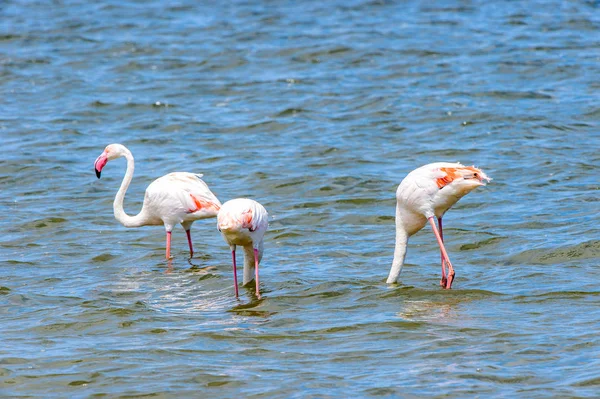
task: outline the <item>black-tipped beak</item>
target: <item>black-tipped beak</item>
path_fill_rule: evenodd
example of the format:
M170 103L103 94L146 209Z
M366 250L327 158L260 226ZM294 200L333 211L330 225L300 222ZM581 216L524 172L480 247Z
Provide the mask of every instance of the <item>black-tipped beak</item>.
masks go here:
M94 163L94 167L98 180L101 176L101 172L104 167L108 161L106 150L96 159Z

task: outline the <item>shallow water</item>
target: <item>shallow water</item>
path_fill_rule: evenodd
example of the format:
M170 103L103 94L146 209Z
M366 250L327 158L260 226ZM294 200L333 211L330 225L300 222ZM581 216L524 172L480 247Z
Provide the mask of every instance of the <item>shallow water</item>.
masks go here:
M592 1L542 2L442 2L435 5L358 0L311 3L234 1L218 7L186 2L51 2L9 1L0 5L0 132L3 150L0 160L1 262L0 299L0 397L349 397L595 397L600 387L598 326L600 321L598 196L600 192L599 3ZM259 200L271 214L261 275L263 298L259 300L246 288L238 301L233 296L230 255L212 220L194 223L196 257L188 262L186 237L182 229L174 231L172 265L164 261L164 231L160 226L126 230L112 216L112 202L124 172L124 160L109 163L97 181L92 162L111 141L126 144L136 157L136 172L124 205L129 214L139 211L145 187L156 177L177 170L199 172L222 201L243 195ZM428 228L412 238L400 285L385 285L393 253L395 189L403 177L417 166L442 159L481 166L495 180L461 200L445 217L445 239L458 276L450 292L439 289L439 251Z

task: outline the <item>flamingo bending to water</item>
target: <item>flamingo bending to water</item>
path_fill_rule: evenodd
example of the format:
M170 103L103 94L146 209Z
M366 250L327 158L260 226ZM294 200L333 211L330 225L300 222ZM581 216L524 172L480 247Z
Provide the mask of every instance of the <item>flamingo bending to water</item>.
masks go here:
M260 298L259 283L259 263L262 258L264 250L263 245L263 238L268 226L268 214L264 207L259 203L253 200L244 198L239 198L228 201L224 203L219 212L217 218L217 227L227 244L229 244L232 254L235 296L239 297L237 279L236 258L235 253L236 245L242 245L244 253L243 286L252 281L252 268L255 272L256 295Z
M423 228L429 220L441 250L442 277L440 283L443 288L450 289L455 275L453 268L443 243L442 218L446 211L461 198L476 188L491 180L483 171L473 166L464 166L459 163L447 163L442 162L428 164L414 170L408 174L400 184L396 193L397 202L396 211L396 241L394 257L387 281L388 284L397 282L405 259L408 238ZM435 222L435 217L438 220L439 232ZM445 264L449 267L446 274Z
M134 169L134 159L130 151L124 146L120 144L110 144L96 160L94 165L97 177L100 178L102 170L107 162L124 156L128 162L126 172L113 204L115 218L126 227L138 227L148 225L164 225L166 232L166 258L170 259L171 233L175 225L181 224L186 231L191 257L193 256L193 248L190 230L193 221L217 216L221 204L202 179L202 175L184 172L176 172L168 174L155 180L147 187L141 211L136 216L130 216L125 213L123 206L124 197L133 177Z

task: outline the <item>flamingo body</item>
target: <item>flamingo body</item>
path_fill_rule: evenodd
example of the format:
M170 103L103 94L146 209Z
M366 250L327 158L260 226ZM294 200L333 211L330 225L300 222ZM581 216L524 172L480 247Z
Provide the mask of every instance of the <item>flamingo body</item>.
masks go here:
M244 198L238 198L226 202L222 206L217 216L217 226L227 244L229 245L232 252L235 294L238 295L236 261L235 254L236 246L243 246L244 253L243 286L252 280L254 270L256 286L256 294L260 298L258 268L264 252L263 239L268 226L268 214L265 208L259 203L253 200Z
M398 280L404 261L408 239L424 227L429 221L436 236L442 255L442 279L440 283L444 288L450 289L455 274L443 244L442 225L442 218L446 211L464 196L476 188L491 180L483 171L473 166L465 166L459 163L452 163L440 162L428 164L414 170L407 175L400 184L396 193L397 204L396 209L396 244L394 258L387 283L394 283ZM448 265L448 275L446 273L444 265ZM438 227L433 221L437 217Z
M190 231L193 221L216 216L221 206L220 202L202 179L202 175L185 172L174 172L161 177L155 180L147 187L142 208L137 216L128 216L123 209L124 196L133 176L134 168L134 159L130 151L124 146L120 144L110 144L95 161L95 169L97 177L100 178L102 170L109 161L122 157L127 158L127 169L122 183L113 204L115 218L126 227L137 227L149 225L164 225L167 234L166 259L170 258L171 232L176 224L181 224L186 231L191 256L193 256L193 248Z
M154 180L146 189L143 208L148 217L148 224L159 225L164 224L166 229L170 231L178 224L190 224L197 220L216 217L220 208L221 204L202 179L203 174L196 174L185 172L173 172Z

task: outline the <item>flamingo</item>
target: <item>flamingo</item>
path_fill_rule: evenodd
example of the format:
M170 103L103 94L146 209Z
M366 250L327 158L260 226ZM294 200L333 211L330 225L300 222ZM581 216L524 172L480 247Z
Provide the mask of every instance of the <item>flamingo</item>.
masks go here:
M441 254L442 277L439 285L446 289L450 289L455 276L455 272L449 258L443 242L442 218L446 211L461 198L479 186L483 186L491 179L481 170L473 166L464 166L459 163L438 162L425 165L414 170L407 175L400 184L396 193L397 202L396 211L396 239L394 256L387 282L389 284L397 282L404 262L409 237L421 230L429 221L438 242ZM445 264L449 267L446 275ZM435 222L436 217L438 226Z
M115 218L126 227L137 227L149 225L164 225L166 232L166 258L170 260L171 233L175 225L181 224L187 235L190 253L190 257L193 257L193 248L190 230L194 221L216 216L221 206L220 202L201 178L203 174L196 174L185 172L174 172L161 177L155 180L147 187L141 211L136 216L130 216L125 213L123 206L125 194L131 182L134 171L134 159L131 152L124 145L118 144L110 144L96 160L94 166L97 177L100 178L102 170L108 162L124 156L128 162L126 172L113 204Z
M224 203L217 216L217 228L221 233L225 241L230 247L232 255L235 297L239 296L238 289L236 259L236 245L242 245L244 253L243 286L252 281L252 270L254 267L255 275L256 296L260 299L259 280L259 263L262 258L264 250L263 245L263 238L268 226L268 214L264 207L259 203L251 199L241 198L237 198Z

